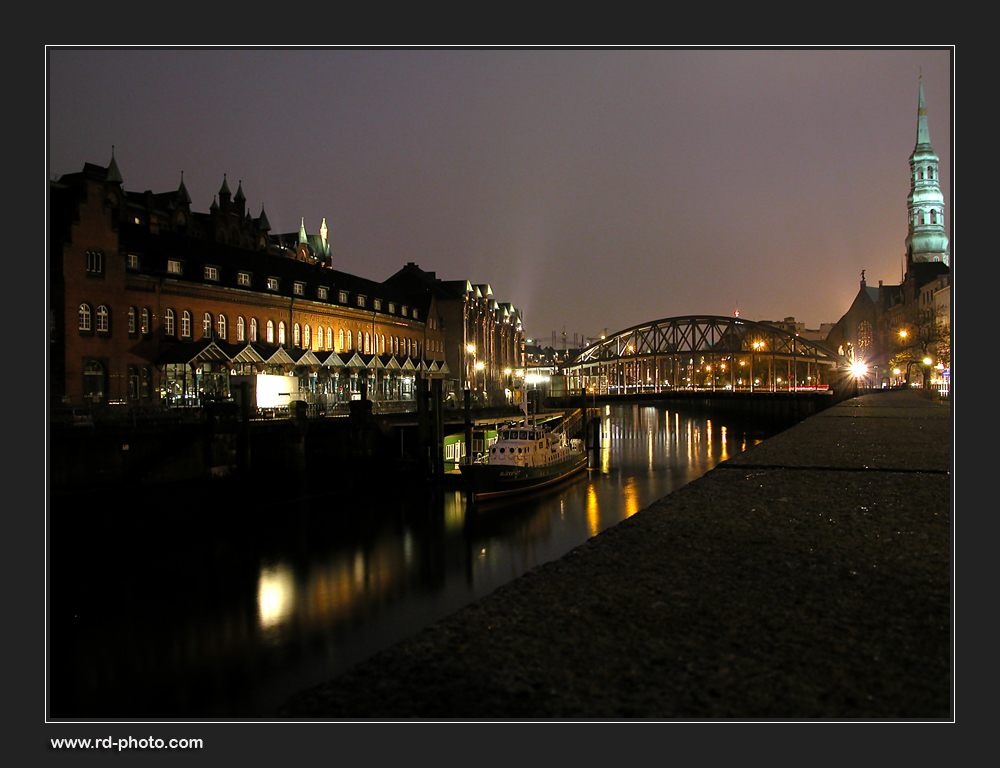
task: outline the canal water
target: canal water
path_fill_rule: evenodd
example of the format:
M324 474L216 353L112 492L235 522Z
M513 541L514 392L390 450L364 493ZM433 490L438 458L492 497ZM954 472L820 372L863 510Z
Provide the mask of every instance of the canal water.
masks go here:
M140 488L51 499L50 505L48 565L49 717L53 719L148 719L223 720L266 716L295 692L328 679L545 562L553 560L780 429L773 425L754 425L673 409L663 403L601 406L601 449L592 451L589 470L555 489L512 500L472 506L458 485L435 489L406 487L387 473L361 489L336 475L311 479L309 496L291 493L286 479L262 475L225 494L198 485L150 496Z

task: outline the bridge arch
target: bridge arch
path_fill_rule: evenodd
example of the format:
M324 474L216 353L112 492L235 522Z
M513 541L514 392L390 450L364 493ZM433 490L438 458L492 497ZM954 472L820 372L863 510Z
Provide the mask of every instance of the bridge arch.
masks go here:
M701 315L669 317L622 330L587 347L563 368L567 393L617 394L621 395L648 394L678 390L725 390L755 392L815 391L827 389L842 380L847 360L818 342L810 341L778 327L734 317Z

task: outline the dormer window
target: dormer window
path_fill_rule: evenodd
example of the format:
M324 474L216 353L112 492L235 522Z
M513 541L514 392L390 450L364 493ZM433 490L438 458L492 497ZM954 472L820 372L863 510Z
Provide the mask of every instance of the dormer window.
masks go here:
M167 272L171 274L182 274L182 265L181 261L177 260L168 260L167 265Z
M366 297L358 294L357 299L357 306L360 307L365 307L366 303Z
M325 286L319 286L317 289L317 298L324 300L328 298L328 288Z
M277 291L279 288L279 282L278 278L274 277L267 277L267 289L273 291Z
M304 295L305 291L305 283L296 281L293 285L293 291L295 295Z
M348 295L347 291L340 290L338 294L338 299L340 303L347 303L348 299Z
M204 279L212 281L218 281L219 277L218 267L206 265L204 269Z
M238 273L237 280L238 285L243 286L249 286L251 282L251 277L250 273L242 271Z

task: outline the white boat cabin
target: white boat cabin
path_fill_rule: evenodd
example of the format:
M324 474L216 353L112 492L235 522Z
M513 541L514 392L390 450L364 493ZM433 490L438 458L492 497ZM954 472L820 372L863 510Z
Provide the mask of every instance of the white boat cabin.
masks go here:
M581 441L577 440L567 441L565 434L547 431L536 426L523 424L503 428L498 431L498 439L490 448L487 460L489 464L514 466L541 467L560 463L581 450Z

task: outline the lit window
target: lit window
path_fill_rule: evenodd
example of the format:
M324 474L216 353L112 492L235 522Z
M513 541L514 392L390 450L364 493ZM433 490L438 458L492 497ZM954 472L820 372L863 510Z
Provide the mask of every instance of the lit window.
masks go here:
M344 329L339 329L338 351L343 351L345 348Z
M250 325L250 335L249 340L254 342L258 341L258 322L256 318L251 318Z
M240 315L237 320L237 341L242 342L246 340L246 330L245 319Z
M168 273L173 274L182 274L182 263L178 260L168 260L167 265L167 269Z
M203 338L212 338L213 320L211 314L206 311L203 316Z
M140 317L140 333L147 336L150 332L150 310L147 308L143 308Z
M345 291L339 291L338 298L339 302L343 303L347 303L348 299L348 293Z
M272 320L268 320L266 326L266 334L265 338L267 343L274 343L274 324Z
M305 289L305 284L301 282L295 282L293 286L293 290L294 294L299 295L304 295Z
M326 341L325 348L329 350L333 348L333 333L332 328L328 326L326 329Z
M358 296L357 297L357 306L362 307L364 307L366 302L366 297L360 295Z
M217 324L218 336L220 340L226 340L227 336L227 318L223 313L218 316Z
M130 306L127 312L127 327L129 335L135 335L137 331L137 312L135 308Z
M310 325L306 324L303 330L303 344L304 348L309 349L311 348L311 330Z
M402 316L406 317L408 314L408 307L404 305L403 307L402 305L401 312Z
M219 277L218 272L218 268L214 266L205 266L204 275L206 280L217 281Z
M278 278L274 277L268 277L267 282L267 286L268 290L278 291L279 283Z
M128 253L126 259L126 264L127 268L135 270L139 269L139 258L137 254Z
M395 304L391 301L388 305L388 312L391 314L395 313L396 309L395 308Z
M279 321L278 328L278 344L283 346L286 342L286 327L284 321Z
M250 273L246 272L238 272L238 285L243 286L250 286Z
M192 334L192 317L190 311L184 310L181 316L181 334L182 338L190 338Z
M173 310L168 308L164 314L164 332L166 336L175 336L175 314Z
M301 326L296 322L293 326L293 345L297 348L302 346L301 341L302 341L301 334Z
M324 286L319 286L317 289L317 297L324 300L328 298L328 288Z

